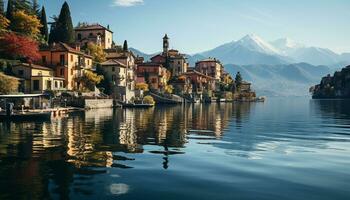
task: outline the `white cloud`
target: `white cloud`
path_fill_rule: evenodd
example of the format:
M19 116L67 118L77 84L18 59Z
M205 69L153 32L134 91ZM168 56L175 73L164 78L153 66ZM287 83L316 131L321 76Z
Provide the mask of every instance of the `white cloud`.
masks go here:
M145 2L142 0L114 0L114 4L113 4L114 6L129 7L143 4Z

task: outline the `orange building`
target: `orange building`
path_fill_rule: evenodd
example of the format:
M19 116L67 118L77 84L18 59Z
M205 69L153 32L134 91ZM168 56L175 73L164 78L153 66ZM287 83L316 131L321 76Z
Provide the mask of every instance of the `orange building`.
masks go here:
M137 66L136 74L137 74L136 82L139 83L148 83L150 88L158 90L159 89L163 88L167 83L167 73L168 73L167 69L160 64L148 62L149 63L142 63Z
M209 76L214 78L215 79L220 81L224 72L224 70L223 66L220 62L219 60L210 58L200 61L199 61L196 63L195 70L201 73Z
M92 56L86 54L80 51L80 47L78 46L75 48L70 47L68 44L63 43L59 43L53 44L51 46L40 49L40 53L42 58L39 64L49 67L53 69L56 77L60 77L64 78L65 82L65 88L68 90L73 90L77 88L77 84L75 79L83 74L84 70L91 70L93 64L92 60Z

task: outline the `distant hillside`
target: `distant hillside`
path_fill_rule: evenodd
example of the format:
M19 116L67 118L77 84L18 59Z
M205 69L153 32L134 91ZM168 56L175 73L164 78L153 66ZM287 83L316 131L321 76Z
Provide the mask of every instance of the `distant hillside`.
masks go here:
M333 73L331 69L325 66L316 66L304 63L297 63L299 64L276 65L234 65L230 64L225 66L225 68L230 74L235 75L239 71L240 71L244 79L249 81L253 83L253 88L257 91L258 95L275 96L301 96L308 95L310 86L318 83L320 78L330 73Z

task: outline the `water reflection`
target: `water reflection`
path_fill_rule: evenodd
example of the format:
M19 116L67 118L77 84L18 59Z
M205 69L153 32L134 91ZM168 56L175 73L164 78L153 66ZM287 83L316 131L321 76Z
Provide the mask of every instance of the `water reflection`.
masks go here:
M72 191L90 196L93 192L90 187L79 183L79 180L89 180L93 176L107 173L109 167L123 169L133 168L132 162L135 161L133 154L145 153L144 145L155 146L147 149L148 153L162 156L161 167L167 170L170 166L171 156L182 154L188 139L188 129L211 130L211 132L197 134L221 138L225 129L233 118L238 125L249 116L249 103L242 106L230 104L214 104L210 106L197 104L190 106L168 106L149 109L103 110L94 110L73 114L68 118L56 119L51 122L29 123L0 123L0 175L1 179L0 198L13 198L20 199L25 196L36 199L46 198L50 197L50 190L63 199L67 199ZM110 184L110 193L118 195L127 193L129 189L128 184ZM5 177L12 177L7 181Z
M150 199L170 199L175 196L184 199L202 199L203 194L208 199L225 199L233 197L240 199L291 199L295 193L302 197L314 197L314 193L326 197L330 194L341 194L348 196L344 192L350 177L348 169L350 147L349 129L350 119L349 104L344 102L309 101L308 99L275 99L263 104L252 104L246 103L179 106L167 106L145 109L94 110L74 113L68 117L47 122L0 123L0 199L134 199L142 199L146 196Z

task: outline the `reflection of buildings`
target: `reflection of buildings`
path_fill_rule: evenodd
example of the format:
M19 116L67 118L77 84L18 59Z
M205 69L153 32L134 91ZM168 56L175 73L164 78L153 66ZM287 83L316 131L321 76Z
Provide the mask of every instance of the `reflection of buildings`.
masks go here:
M74 113L70 117L54 120L50 122L15 123L0 123L0 177L11 177L11 180L6 182L6 186L0 189L0 197L13 187L20 191L26 191L30 189L30 196L34 199L50 199L50 190L55 190L55 194L63 199L67 199L73 185L76 181L77 174L82 173L89 178L101 173L106 173L105 168L127 168L134 167L131 157L136 153L146 152L158 155L163 159L158 165L166 169L172 166L173 156L184 154L185 145L188 139L187 130L192 129L211 130L215 133L202 133L217 137L221 137L231 121L238 125L248 117L249 109L249 104L214 104L208 105L196 104L190 105L163 107L144 109L109 110L89 111L82 113ZM93 186L87 184L81 187L86 191L95 192ZM24 199L20 196L13 196L13 199ZM41 193L41 196L34 196Z

